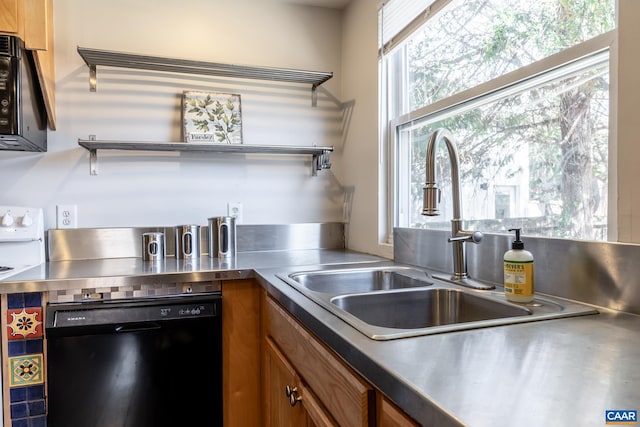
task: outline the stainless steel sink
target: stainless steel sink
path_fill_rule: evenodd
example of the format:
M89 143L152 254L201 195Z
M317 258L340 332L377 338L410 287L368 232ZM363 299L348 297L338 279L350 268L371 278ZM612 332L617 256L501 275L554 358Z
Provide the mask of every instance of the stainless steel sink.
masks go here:
M399 267L331 270L295 273L287 276L300 286L310 291L324 293L366 292L384 290L430 286L433 282L425 271L410 267Z
M413 267L392 265L371 267L337 268L277 275L283 280L303 294L349 324L373 340L386 340L502 325L504 325L598 313L592 307L559 298L537 295L532 303L518 304L508 302L501 291L474 290L433 278L427 271Z
M531 315L532 311L525 307L512 305L459 290L442 288L420 289L408 292L353 294L331 298L331 303L369 325L400 329L415 329L462 323Z

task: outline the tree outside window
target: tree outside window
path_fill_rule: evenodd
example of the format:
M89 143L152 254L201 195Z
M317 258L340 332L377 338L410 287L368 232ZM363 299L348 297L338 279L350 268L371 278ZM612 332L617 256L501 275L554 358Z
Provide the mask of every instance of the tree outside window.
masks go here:
M609 52L595 51L564 66L514 82L507 87L493 87L479 103L478 91L497 78L531 66L566 49L583 44L615 27L615 5L613 0L545 0L530 2L510 0L453 1L386 58L390 65L402 71L403 84L390 83L390 87L402 87L391 95L401 97L402 110L390 114L397 117L437 105L443 107L398 125L396 195L398 226L449 228L450 211L444 204L442 216L430 219L421 215L425 149L429 134L439 127L450 129L458 145L461 167L463 218L478 229L500 232L515 226L522 227L527 234L566 238L605 240L607 235L607 212L609 89ZM443 199L451 194L448 156L442 154L436 172L443 190Z

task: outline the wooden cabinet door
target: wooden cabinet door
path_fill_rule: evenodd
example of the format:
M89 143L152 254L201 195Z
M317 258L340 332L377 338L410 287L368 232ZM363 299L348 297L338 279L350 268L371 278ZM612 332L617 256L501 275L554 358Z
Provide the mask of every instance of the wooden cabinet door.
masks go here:
M19 24L20 20L19 15L18 0L0 0L0 33L5 33L16 34L20 32Z
M278 349L271 339L267 338L265 348L265 401L267 427L338 427L338 425L328 413L314 394L300 378L290 363Z
M52 20L52 9L53 5L51 0L0 0L0 32L10 34L16 35L22 39L25 43L26 48L32 50L47 50L51 44L49 38L53 37Z
M267 338L265 348L265 361L264 365L265 371L265 411L266 427L303 427L307 425L307 415L302 405L299 401L292 407L289 398L286 394L287 386L291 390L295 389L295 393L294 397L301 392L299 379L289 363L275 346L271 340Z
M24 33L23 37L27 49L36 50L47 50L52 46L53 30L53 21L49 18L53 16L53 11L49 10L54 6L51 0L23 0L24 14Z
M330 416L312 391L304 384L301 384L302 396L302 400L305 411L307 414L307 427L339 427L335 420Z
M325 346L292 317L276 302L270 298L266 298L263 313L265 333L270 336L294 367L296 371L308 386L334 420L342 427L371 427L375 425L375 392L371 386L334 355L330 349Z

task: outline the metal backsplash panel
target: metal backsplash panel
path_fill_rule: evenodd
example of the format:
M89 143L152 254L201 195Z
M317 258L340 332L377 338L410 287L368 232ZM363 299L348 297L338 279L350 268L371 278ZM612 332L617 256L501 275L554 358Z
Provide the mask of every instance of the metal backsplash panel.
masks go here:
M175 256L175 227L149 227L147 228L96 228L74 229L51 229L47 231L47 261L58 261L138 257L142 257L142 234L146 232L165 232L166 256ZM237 252L312 249L341 249L345 248L344 223L311 223L267 225L237 225ZM201 254L208 255L208 226L201 226Z
M533 253L535 261L535 289L540 292L626 312L640 314L640 245L619 243L582 241L523 236L526 250ZM449 231L396 228L394 232L394 261L424 267L446 272L453 272L452 249L447 240L450 235ZM495 283L501 286L503 281L503 255L510 248L513 237L508 235L485 234L480 244L466 244L468 269L470 277Z

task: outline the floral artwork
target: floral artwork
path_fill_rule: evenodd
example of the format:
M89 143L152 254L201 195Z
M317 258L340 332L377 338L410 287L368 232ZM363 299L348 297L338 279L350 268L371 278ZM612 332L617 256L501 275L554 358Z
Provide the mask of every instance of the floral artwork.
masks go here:
M240 95L236 94L185 91L183 97L183 111L184 135L186 142L211 142L227 144L242 144L242 128Z

